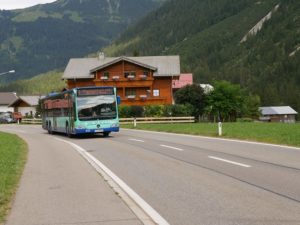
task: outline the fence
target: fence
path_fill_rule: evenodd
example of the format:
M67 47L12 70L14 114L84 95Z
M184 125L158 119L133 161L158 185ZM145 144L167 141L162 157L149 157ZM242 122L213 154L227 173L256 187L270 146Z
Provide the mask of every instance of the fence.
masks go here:
M141 117L139 118L121 118L120 121L121 124L135 124L133 123L140 124L148 124L153 123L151 124L158 123L191 123L195 122L195 118L193 117Z
M32 118L34 119L24 118L21 120L22 125L23 124L41 124L42 123L42 119Z
M158 123L191 123L195 122L195 118L193 117L143 117L139 118L120 118L120 124L135 124L133 123L140 124L147 124L153 123L151 124ZM41 124L43 120L39 119L29 119L26 118L22 119L22 124Z

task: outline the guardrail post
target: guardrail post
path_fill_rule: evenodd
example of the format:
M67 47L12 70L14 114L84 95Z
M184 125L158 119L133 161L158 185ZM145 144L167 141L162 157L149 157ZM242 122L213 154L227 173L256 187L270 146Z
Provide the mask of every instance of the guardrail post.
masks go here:
M137 124L136 119L135 117L133 123L133 124L135 128Z
M222 136L222 122L218 122L218 135L221 136Z

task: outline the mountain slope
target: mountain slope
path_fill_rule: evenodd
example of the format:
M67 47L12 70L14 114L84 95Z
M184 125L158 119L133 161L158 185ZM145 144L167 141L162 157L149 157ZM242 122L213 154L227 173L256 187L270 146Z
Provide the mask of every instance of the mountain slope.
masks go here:
M207 83L216 80L225 79L240 84L251 92L261 95L262 105L290 105L300 112L300 28L300 2L296 0L265 0L261 1L245 0L217 0L213 1L205 0L172 0L129 29L111 46L105 50L110 55L130 55L134 54L145 55L180 54L183 72L194 72L194 81ZM269 19L265 20L260 30L255 34L247 36L247 41L241 42L242 38L263 18L271 12L273 12Z
M5 85L0 85L0 91L3 92L15 92L19 95L46 95L49 93L54 92L58 92L65 88L66 86L65 82L61 79L63 72L59 71L51 71L44 74L37 75L32 78L24 80L17 80Z
M158 7L165 0L58 0L56 2L32 7L20 10L5 11L0 11L0 65L1 71L5 71L15 69L17 72L16 76L5 76L6 79L23 78L30 77L37 74L65 66L70 57L83 57L89 53L99 50L113 40L131 24L141 17L146 15L150 11Z

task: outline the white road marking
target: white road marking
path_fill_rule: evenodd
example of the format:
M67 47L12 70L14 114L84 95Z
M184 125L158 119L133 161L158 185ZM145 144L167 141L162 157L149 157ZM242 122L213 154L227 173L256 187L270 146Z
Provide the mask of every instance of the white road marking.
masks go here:
M176 147L165 145L159 145L162 147L169 148L175 150L182 151L184 150Z
M208 156L209 158L225 162L236 165L248 168L249 168L252 166L244 164L228 160L212 156Z
M84 158L101 174L109 177L137 204L155 223L159 225L170 225L163 217L144 200L135 192L123 181L110 170L102 163L83 148L69 141L64 140L59 138L54 138L60 141L64 142L70 145Z
M163 132L153 131L139 130L122 128L122 130L132 131L144 133L150 133L163 134L173 136L182 136L195 138L200 139L206 139L216 141L237 142L235 143L245 143L249 144L267 146L274 147L278 147L283 148L296 150L300 151L300 147L296 147L284 145L272 144L260 142L251 141L247 141L234 139L229 139L214 137L209 137L198 135L179 134L173 133Z
M145 141L137 139L129 139L127 140L138 142L145 142Z

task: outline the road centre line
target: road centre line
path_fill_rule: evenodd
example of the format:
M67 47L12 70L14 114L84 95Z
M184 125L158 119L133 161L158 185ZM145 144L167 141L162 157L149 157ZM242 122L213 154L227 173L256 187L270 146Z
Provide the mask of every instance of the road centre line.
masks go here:
M84 158L88 161L91 166L95 168L97 172L98 172L105 178L110 178L112 182L119 186L121 190L127 194L133 201L138 206L143 210L145 215L139 216L137 212L136 214L139 218L144 224L150 223L149 219L145 218L146 215L150 217L154 222L155 224L162 225L170 225L163 217L144 200L133 190L122 180L117 176L102 163L92 155L83 148L69 141L64 140L59 138L54 138L62 142L64 142L70 145ZM128 204L132 211L136 212L135 207L131 203L126 200L126 197L123 198L121 193L119 193L121 198ZM109 185L117 192L119 192L115 185Z
M184 151L184 150L176 147L165 145L159 145L162 147L168 148L180 151Z
M127 140L138 142L145 142L145 141L137 139L129 139Z
M208 158L209 158L225 162L236 165L248 168L252 167L252 166L245 164L240 163L228 160L217 157L212 156L208 156Z
M266 146L283 148L296 150L300 151L300 147L287 146L287 145L272 144L260 142L250 141L241 140L233 139L228 139L216 137L210 137L198 135L184 134L173 133L163 132L154 131L140 130L133 130L136 132L146 133L163 134L172 136L191 137L191 138L204 139L216 141L222 141L229 142L244 143L249 144ZM122 130L132 131L132 129L130 129L122 128Z

